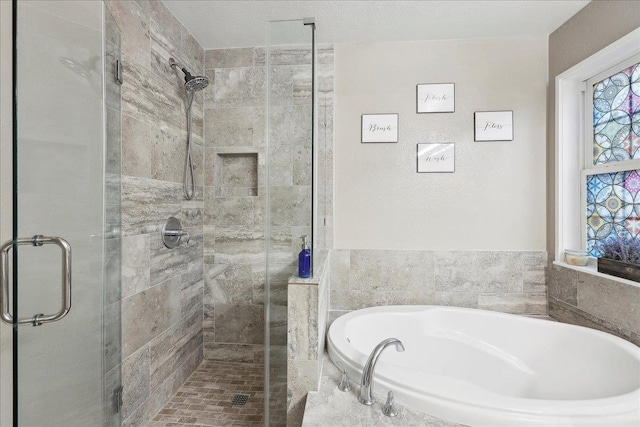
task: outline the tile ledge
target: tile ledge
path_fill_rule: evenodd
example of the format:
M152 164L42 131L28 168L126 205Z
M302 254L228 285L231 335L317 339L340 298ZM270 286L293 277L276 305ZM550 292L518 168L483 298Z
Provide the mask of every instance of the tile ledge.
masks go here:
M640 287L640 283L630 280L611 275L605 274L597 271L597 267L593 262L586 266L577 266L573 265L560 261L553 261L553 265L555 265L573 270L587 274L593 275L602 278L606 279L623 284L636 287Z
M326 264L328 260L328 250L319 250L316 252L313 262L318 267L314 269L312 277L308 278L301 278L296 275L290 276L288 280L288 286L297 285L318 286L320 283L322 278L326 271L328 266L324 264Z

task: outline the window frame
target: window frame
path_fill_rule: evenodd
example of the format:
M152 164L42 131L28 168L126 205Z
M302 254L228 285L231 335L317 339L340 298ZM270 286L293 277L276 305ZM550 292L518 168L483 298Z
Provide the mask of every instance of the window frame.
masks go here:
M594 85L605 79L618 73L640 62L640 54L636 54L596 74L592 77L585 81L584 118L584 126L583 133L581 138L582 142L581 146L582 150L583 166L581 172L581 186L580 191L582 203L582 210L583 214L581 218L582 237L580 249L587 250L587 197L586 182L589 176L594 175L615 173L640 169L640 158L631 160L615 161L608 163L594 164L593 147L593 89Z
M593 167L592 156L592 107L588 109L587 104L592 104L592 95L588 96L587 82L598 77L606 78L609 71L617 69L627 63L632 65L634 59L640 55L640 27L555 77L555 211L555 262L564 265L564 249L586 248L586 197L587 155L590 159ZM633 169L640 168L640 161L632 160L613 164L600 165L596 168L589 168L589 176L596 170L600 173L612 173L616 168ZM591 265L595 265L595 259L591 259Z

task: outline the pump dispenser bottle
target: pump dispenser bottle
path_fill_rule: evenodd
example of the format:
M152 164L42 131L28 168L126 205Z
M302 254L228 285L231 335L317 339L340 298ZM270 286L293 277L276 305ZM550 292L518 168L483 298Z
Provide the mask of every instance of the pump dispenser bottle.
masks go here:
M305 235L301 236L302 242L302 249L299 254L298 261L298 274L300 278L307 278L311 277L311 249L308 243L308 237Z

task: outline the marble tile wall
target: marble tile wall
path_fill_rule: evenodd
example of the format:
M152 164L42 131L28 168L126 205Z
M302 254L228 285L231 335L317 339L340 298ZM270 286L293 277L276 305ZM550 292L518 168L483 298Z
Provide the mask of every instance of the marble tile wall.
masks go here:
M547 315L545 273L547 254L543 251L444 251L341 249L331 251L331 282L330 307L332 319L347 311L373 306L403 304L434 304L485 309L524 315Z
M625 280L620 280L553 264L549 266L548 285L548 292L549 316L559 321L588 327L611 333L640 346L640 291L640 287Z
M212 83L205 91L204 186L204 275L205 279L204 302L204 357L209 360L237 362L259 362L263 360L264 338L265 229L264 225L265 197L265 134L265 68L255 64L256 48L205 50L205 73Z
M286 339L286 285L288 277L295 273L295 261L299 251L298 236L310 233L310 210L311 158L310 147L311 113L311 87L310 50L300 47L279 47L272 52L271 109L270 118L265 117L267 80L265 47L209 50L205 52L205 68L212 85L205 90L204 223L204 266L205 286L204 353L206 359L239 362L257 362L262 360L264 347L264 319L266 174L265 167L267 160L270 165L272 243L269 272L271 277L274 327L270 343L284 347ZM321 118L321 140L318 144L323 176L319 176L322 217L328 218L317 244L323 247L332 243L332 205L324 201L332 201L333 91L333 47L328 46L320 48L319 67L319 114ZM269 119L271 150L266 152L266 128Z
M186 151L186 102L182 73L167 66L169 57L173 57L196 75L204 73L204 50L159 0L122 1L106 0L105 4L120 29L124 83L121 88L122 113L121 117L122 141L121 180L122 202L122 340L123 426L142 426L155 415L199 364L203 356L203 193L204 97L200 94L196 96L193 108L193 132L196 197L188 202L182 195L182 177ZM159 231L170 216L178 217L191 236L190 242L169 251L162 243Z
M303 416L307 392L318 389L322 367L322 362L325 346L325 335L328 319L330 269L329 268L329 251L322 250L315 253L316 270L313 279L301 279L294 277L289 280L288 289L288 318L287 327L288 331L287 350L287 427L296 427L301 425Z

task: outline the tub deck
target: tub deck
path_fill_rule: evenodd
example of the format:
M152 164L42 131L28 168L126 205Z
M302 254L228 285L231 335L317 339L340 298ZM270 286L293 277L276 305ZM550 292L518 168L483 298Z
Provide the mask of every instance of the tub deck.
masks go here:
M351 392L341 392L337 387L340 381L340 372L332 363L326 352L323 358L322 374L319 391L308 393L302 427L384 427L388 426L417 427L467 427L466 425L451 422L423 413L412 410L396 403L396 407L399 413L395 418L388 417L382 414L381 406L384 402L384 397L376 395L376 403L372 406L366 406L357 402L357 394L359 390L359 378L350 378L352 388Z

